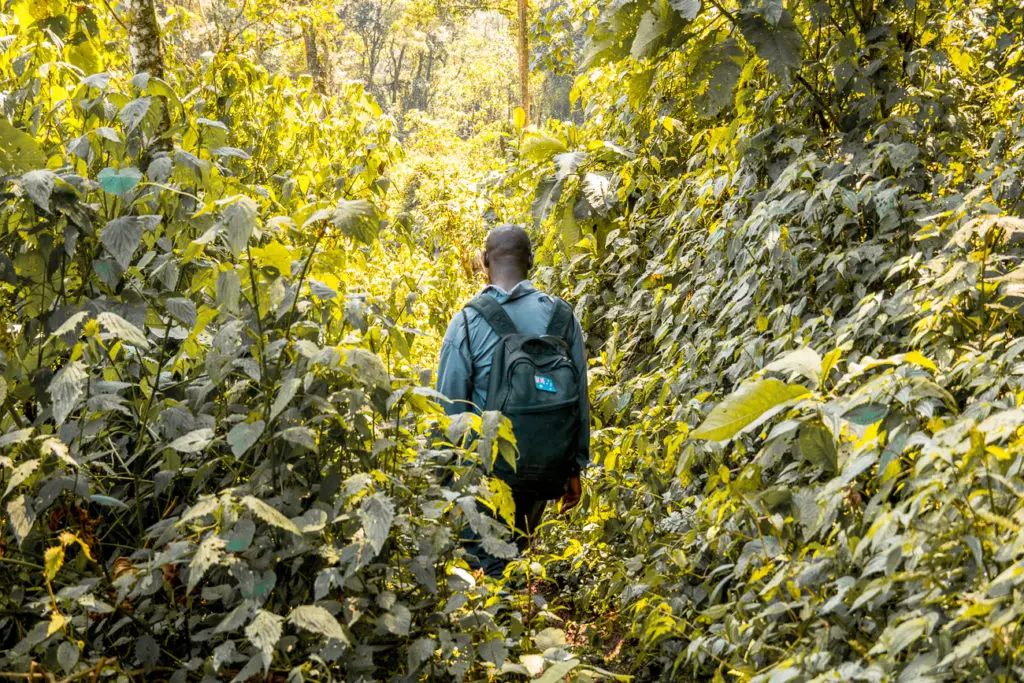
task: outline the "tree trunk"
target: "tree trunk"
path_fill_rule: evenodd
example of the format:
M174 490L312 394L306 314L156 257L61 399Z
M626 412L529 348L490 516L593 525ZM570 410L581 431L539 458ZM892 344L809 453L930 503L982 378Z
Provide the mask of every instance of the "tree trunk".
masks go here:
M154 0L129 0L128 9L129 49L132 62L132 67L135 73L149 73L152 77L163 78L165 69L161 39Z
M529 63L529 54L527 16L528 0L518 0L518 24L519 34L518 47L520 91L520 104L526 115L526 122L530 121Z
M324 57L321 53L318 43L318 33L312 25L306 24L303 29L307 67L313 80L314 90L322 95L328 94L328 80Z
M128 0L128 27L129 50L133 71L137 74L148 73L150 77L163 79L165 71L164 56L159 25L154 0ZM147 169L151 161L157 156L172 149L173 141L169 133L171 126L170 113L167 97L161 96L157 98L161 109L159 121L156 125L148 147L143 150L139 163L142 169Z

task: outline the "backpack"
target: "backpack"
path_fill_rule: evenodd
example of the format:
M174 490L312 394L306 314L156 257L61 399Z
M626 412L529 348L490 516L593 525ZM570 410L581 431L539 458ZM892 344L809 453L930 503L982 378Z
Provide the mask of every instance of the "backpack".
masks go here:
M501 339L494 351L485 410L498 410L510 420L517 442L518 458L515 470L501 457L494 466L494 474L508 484L515 494L524 494L539 500L549 500L562 496L567 478L572 472L580 426L580 373L571 358L568 339L574 321L572 309L565 301L555 297L555 309L545 334L541 336L520 334L501 304L492 295L480 294L467 305L478 312Z

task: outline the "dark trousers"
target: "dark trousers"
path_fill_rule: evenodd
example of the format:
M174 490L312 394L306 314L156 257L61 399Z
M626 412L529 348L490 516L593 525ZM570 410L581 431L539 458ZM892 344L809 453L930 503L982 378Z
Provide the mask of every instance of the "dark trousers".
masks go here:
M541 523L547 500L539 500L523 495L512 495L515 509L513 536L520 553L524 552L529 545L537 528ZM479 537L467 526L461 534L467 553L466 560L472 569L483 569L485 573L493 578L500 578L509 560L495 557L484 550Z

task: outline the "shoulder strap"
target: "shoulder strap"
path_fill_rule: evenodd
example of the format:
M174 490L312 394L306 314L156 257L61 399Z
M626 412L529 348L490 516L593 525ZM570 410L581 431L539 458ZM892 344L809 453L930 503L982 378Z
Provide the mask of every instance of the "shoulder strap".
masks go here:
M470 369L470 384L471 392L475 384L475 367L471 343L470 340L470 331L468 319L468 312L463 309L463 320L467 352Z
M547 335L553 336L562 339L568 344L574 318L572 309L567 302L557 297L552 297L555 303L555 307L547 329Z
M466 305L480 314L499 337L517 333L518 331L515 325L496 298L488 294L484 293L477 296Z

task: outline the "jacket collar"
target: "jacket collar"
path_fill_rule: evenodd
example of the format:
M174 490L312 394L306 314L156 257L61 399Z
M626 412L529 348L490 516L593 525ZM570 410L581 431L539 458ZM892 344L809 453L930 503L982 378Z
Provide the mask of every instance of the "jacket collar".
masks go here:
M506 291L499 286L491 284L484 288L483 292L490 293L502 303L520 298L536 291L536 289L529 280L522 280L513 287L511 291Z

